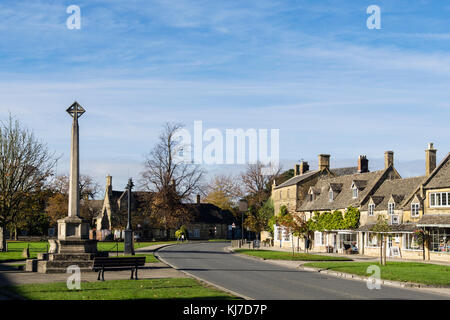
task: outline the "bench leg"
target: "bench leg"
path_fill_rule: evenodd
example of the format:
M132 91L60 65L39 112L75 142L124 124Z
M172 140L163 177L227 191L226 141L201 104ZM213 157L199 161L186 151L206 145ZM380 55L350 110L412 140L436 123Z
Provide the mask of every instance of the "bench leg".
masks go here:
M98 277L97 280L100 281L101 280L100 277L102 272L101 268L98 273Z
M105 281L104 277L104 273L105 271L103 267L102 272L102 281Z
M135 280L138 280L138 267L136 267L135 270Z
M133 274L134 276L134 268L131 268L131 275L130 280L133 280L134 279Z

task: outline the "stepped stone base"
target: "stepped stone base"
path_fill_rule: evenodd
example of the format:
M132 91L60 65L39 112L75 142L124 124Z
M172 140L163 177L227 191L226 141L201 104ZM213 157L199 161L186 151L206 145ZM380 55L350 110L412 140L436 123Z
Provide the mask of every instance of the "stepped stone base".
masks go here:
M28 259L26 263L26 271L44 273L66 273L68 267L74 265L80 268L81 272L88 272L92 271L94 257L101 256L108 256L108 252L97 252L97 240L92 240L75 238L66 240L52 240L55 246L55 253L43 253L38 255L38 259Z

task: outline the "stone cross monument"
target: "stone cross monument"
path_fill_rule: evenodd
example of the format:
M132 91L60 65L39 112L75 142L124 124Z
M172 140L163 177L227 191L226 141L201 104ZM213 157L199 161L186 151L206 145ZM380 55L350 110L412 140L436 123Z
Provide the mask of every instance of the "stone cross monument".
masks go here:
M79 132L78 119L85 111L83 107L75 102L66 110L73 118L71 141L70 177L69 196L68 213L67 217L58 220L58 230L57 239L49 239L50 249L48 253L39 253L37 259L28 259L26 262L26 271L45 273L66 273L69 266L77 265L81 271L91 271L93 264L93 257L105 254L97 252L97 240L89 240L89 230L90 222L80 217L79 162Z
M68 216L62 219L58 220L58 252L61 253L67 252L96 253L96 241L89 240L89 221L80 218L80 200L79 177L79 128L78 121L79 117L85 113L85 109L75 101L66 111L72 116L73 120L72 126L71 143L70 174Z

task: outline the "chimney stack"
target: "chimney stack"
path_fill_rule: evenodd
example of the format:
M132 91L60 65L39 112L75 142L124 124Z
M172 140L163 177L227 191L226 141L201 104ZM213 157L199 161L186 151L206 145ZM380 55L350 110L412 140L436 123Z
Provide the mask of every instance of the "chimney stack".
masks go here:
M300 174L304 174L309 171L309 166L308 162L302 161L300 165Z
M368 165L368 160L366 156L364 155L360 155L358 159L358 172L361 173L369 172Z
M201 196L198 194L196 198L196 203L199 204L200 204Z
M330 167L330 155L328 154L319 154L319 164L318 169L321 170L325 169L325 168L329 169Z
M437 150L433 148L433 144L432 142L428 144L428 148L429 149L425 150L426 154L426 176L429 176L433 171L436 167L436 156Z
M394 167L394 152L392 151L386 151L385 154L385 169L386 169L390 166Z

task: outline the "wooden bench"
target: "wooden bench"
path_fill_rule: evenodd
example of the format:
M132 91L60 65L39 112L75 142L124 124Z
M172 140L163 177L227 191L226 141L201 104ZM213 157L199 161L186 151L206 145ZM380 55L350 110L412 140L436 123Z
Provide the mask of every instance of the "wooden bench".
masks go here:
M138 268L144 266L145 264L146 257L118 257L114 258L104 257L94 257L93 271L99 271L97 280L105 281L104 278L104 274L105 270L114 271L126 270L131 269L131 275L130 279L138 280Z

